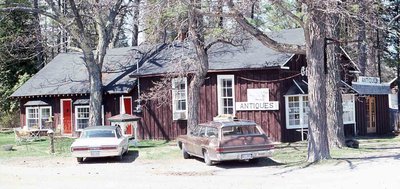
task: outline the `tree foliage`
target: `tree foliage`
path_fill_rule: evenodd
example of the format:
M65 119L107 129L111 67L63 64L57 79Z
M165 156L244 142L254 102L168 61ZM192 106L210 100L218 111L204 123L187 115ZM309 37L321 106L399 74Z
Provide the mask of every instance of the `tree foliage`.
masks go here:
M11 112L16 110L16 107L12 100L8 97L16 90L15 87L20 81L20 77L33 74L37 71L36 67L37 63L35 60L36 54L35 50L36 40L36 36L31 31L35 30L34 20L35 18L31 15L24 12L14 11L16 12L0 12L0 90L0 112ZM28 0L7 0L0 6L5 7L11 6L15 3L20 3L29 4Z

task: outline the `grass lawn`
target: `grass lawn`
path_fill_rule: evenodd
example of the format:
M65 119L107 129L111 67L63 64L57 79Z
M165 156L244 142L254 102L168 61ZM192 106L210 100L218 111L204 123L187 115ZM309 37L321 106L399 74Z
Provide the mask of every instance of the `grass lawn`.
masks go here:
M0 133L0 158L24 157L45 156L53 156L49 153L50 149L50 141L48 136L42 137L42 140L25 143L18 145L15 142L14 133ZM180 157L180 152L176 146L174 142L168 142L164 140L143 140L145 141L140 141L137 147L131 146L128 151L138 152L141 159L157 160L160 159L172 159ZM63 138L55 138L55 156L63 156L67 157L71 155L70 150L70 146L75 139L62 137ZM2 145L13 144L13 151L3 151Z
M387 150L397 148L400 146L400 137L381 137L379 138L357 138L360 143L360 148L356 149L351 148L331 149L331 155L333 159L356 158L371 156L381 153L386 153ZM174 141L156 140L144 140L139 142L137 147L131 146L129 149L130 152L138 153L140 159L147 160L164 160L182 158L181 152ZM0 132L0 147L7 144L14 144L13 151L4 151L1 147L0 150L0 158L24 157L43 156L50 156L49 151L50 142L48 137L42 137L44 140L18 145L15 144L14 133L5 134ZM277 144L273 155L272 160L281 165L286 166L304 165L308 163L305 162L307 155L307 144L306 140L301 142ZM69 149L70 146L74 139L68 138L56 138L55 145L56 156L63 156L67 157L71 155Z
M13 145L13 151L5 151L0 147L0 158L18 157L41 156L50 156L50 142L49 137L41 137L41 140L29 142L25 142L19 145L16 144L15 141L14 133L0 133L0 146L11 144ZM69 147L74 140L70 138L55 138L55 155L66 156L70 156Z

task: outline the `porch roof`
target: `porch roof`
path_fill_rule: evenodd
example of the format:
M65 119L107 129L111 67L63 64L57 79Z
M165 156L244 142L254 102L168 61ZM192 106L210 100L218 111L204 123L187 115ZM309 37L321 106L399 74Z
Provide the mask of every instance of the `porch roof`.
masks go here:
M41 100L32 100L27 102L23 105L26 106L44 106L49 105L49 104Z

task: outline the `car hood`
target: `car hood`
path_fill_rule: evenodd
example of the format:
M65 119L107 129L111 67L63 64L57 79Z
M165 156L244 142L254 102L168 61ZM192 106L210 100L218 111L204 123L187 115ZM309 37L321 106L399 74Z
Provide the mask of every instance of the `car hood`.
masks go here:
M85 146L92 147L108 145L119 145L122 139L124 138L119 139L113 138L86 138L84 139L76 139L71 146Z

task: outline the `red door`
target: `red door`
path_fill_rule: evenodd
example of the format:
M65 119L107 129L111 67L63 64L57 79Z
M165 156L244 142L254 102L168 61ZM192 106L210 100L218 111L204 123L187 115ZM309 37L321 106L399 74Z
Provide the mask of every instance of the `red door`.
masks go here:
M131 97L124 97L124 101L125 113L128 114L132 115L132 101ZM127 127L125 134L132 135L133 131L132 133L132 126L130 123Z
M71 115L71 100L63 100L62 103L62 107L63 125L63 130L64 134L71 134L72 132Z

